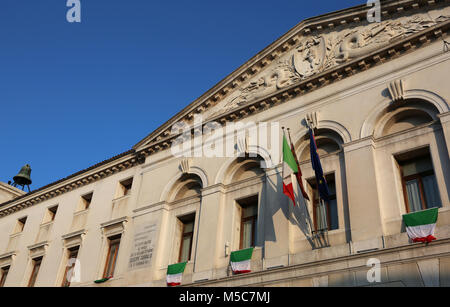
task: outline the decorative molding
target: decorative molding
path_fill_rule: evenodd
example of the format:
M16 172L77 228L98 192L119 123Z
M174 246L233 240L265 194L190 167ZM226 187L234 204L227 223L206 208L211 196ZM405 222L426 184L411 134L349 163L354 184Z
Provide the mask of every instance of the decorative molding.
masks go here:
M297 79L308 78L324 71L332 70L333 65L344 63L351 60L357 60L356 64L333 73L332 79L326 77L318 78L317 82L307 82L307 89L292 93L284 91L285 99L317 88L330 82L367 69L373 66L400 55L406 50L415 50L417 43L402 39L406 37L411 37L425 29L430 29L437 24L442 25L449 16L441 16L432 21L430 16L419 15L405 22L399 22L393 18L411 16L419 13L418 8L424 12L437 7L426 0L403 0L397 1L389 0L383 2L383 22L374 24L366 24L367 6L363 5L304 20L271 45L251 59L163 125L133 147L140 151L171 136L171 123L175 121L188 123L192 121L194 114L206 112L226 99L236 100L236 89L243 90L244 96L248 94L257 100L268 95L263 93L253 94L259 88L264 91L272 87L275 92L289 87ZM226 117L219 118L219 122L238 119L247 115L248 110L240 109L238 114L231 113ZM418 45L428 44L432 40L428 34L420 37ZM262 105L262 109L280 101L279 97L271 97L271 102ZM279 70L264 69L274 62L281 65ZM435 32L440 39L444 32L440 26ZM284 62L283 57L292 53L294 57ZM258 107L252 104L250 112L260 111ZM447 0L435 0L435 4L444 4ZM249 99L245 98L245 103L238 103L239 107L248 104ZM220 112L228 113L229 109L224 109L221 105ZM393 47L380 53L377 49L383 49L387 47ZM401 48L396 46L395 42L400 42ZM292 73L297 74L296 78Z
M444 123L450 122L450 110L449 112L443 113L438 115L439 118L441 122L441 123L445 124Z
M86 234L86 230L82 229L84 230L81 230L64 235L62 235L62 239L65 240L71 239L75 237L81 236Z
M15 256L16 256L16 252L14 251L12 252L10 252L0 255L0 268L2 268L7 266L11 266L11 265L13 261Z
M376 25L363 29L371 31L361 37L352 27L365 25L364 21L367 13L367 6L361 5L356 7L305 20L247 62L210 90L140 142L130 151L40 189L2 204L0 210L0 218L112 175L144 162L147 156L168 149L179 134L171 134L171 124L175 121L191 122L195 114L206 112L234 93L236 89L244 89L259 72L263 73L263 83L252 84L264 89L268 87L276 89L256 95L253 100L226 110L208 120L224 123L248 117L330 84L398 57L444 37L449 32L450 23L444 15L433 21L411 19L408 24L390 24L376 30ZM407 11L411 12L410 16L418 12L418 7L426 12L428 7L435 9L436 5L446 3L446 0L436 0L433 6L426 0L394 0L383 3L383 14L385 21L390 16L395 17L404 16ZM332 36L332 45L326 47L329 53L323 56L323 37L330 34L329 28L348 35L342 38ZM272 63L282 61L279 71L261 71ZM289 67L281 58L293 50L295 54ZM384 38L393 35L395 40ZM336 49L328 50L330 46L336 46ZM254 91L251 86L248 90Z
M191 164L191 160L187 158L185 158L181 160L179 168L183 174L188 174L190 172Z
M67 234L62 236L64 248L72 248L77 246L81 246L83 239L86 233L85 229Z
M119 156L120 161L112 161L105 166L101 163L97 168L94 166L90 173L89 171L80 172L80 176L74 176L74 177L54 184L50 184L47 188L40 189L27 194L2 204L0 210L0 218L37 204L50 199L61 195L84 186L95 182L133 167L139 164L138 157L141 155L137 155L133 152L129 152L123 156Z
M395 80L389 83L388 88L391 98L393 102L398 102L403 100L404 98L405 93L405 89L403 80L399 79L397 80Z
M441 38L442 32L450 32L450 21L445 21L420 32L411 35L403 39L394 42L384 47L369 53L363 58L357 58L344 63L333 68L317 74L308 79L300 81L250 103L242 105L218 115L210 118L207 122L214 121L219 122L223 124L245 118L256 114L269 108L286 102L298 96L304 95L331 83L336 82L372 67L382 64L403 54L407 53ZM156 152L163 149L160 145L163 142L170 143L180 136L179 135L170 135L166 138L142 147L141 151ZM363 66L360 64L364 62Z
M318 126L318 112L314 112L306 114L305 120L309 128L316 129Z
M244 155L249 153L249 147L248 136L246 135L244 136L238 136L237 142L236 145L238 151L238 155L240 156L244 156Z
M101 228L106 228L112 226L119 225L117 224L121 224L123 225L126 221L127 223L127 217L123 217L116 219L106 222L100 224Z
M450 107L446 101L440 96L430 91L423 89L410 89L405 91L403 95L404 99L420 99L425 101L433 105L438 110L440 114L444 114L450 110ZM376 104L375 108L372 110L366 118L361 128L360 134L360 138L365 138L369 136L373 135L377 124L380 119L383 115L383 111L391 105L392 99L386 98Z
M361 148L367 147L372 146L370 147L375 147L375 141L373 137L372 136L368 136L370 137L363 138L344 144L343 145L344 151L345 153L360 149Z
M31 245L27 247L29 250L30 256L33 260L35 258L44 256L46 253L47 248L49 244L49 242L48 241L44 241L39 243Z

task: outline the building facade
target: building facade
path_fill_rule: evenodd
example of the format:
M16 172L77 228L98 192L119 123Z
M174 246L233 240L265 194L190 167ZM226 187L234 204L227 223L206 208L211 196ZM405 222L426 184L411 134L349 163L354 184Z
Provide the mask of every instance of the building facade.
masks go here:
M368 7L364 5L305 20L247 62L128 151L26 195L8 185L0 184L0 286L166 286L167 265L187 261L182 285L195 286L356 286L379 285L410 286L450 286L450 88L449 84L450 56L447 34L450 28L450 1L395 0L381 2L381 21L370 23L367 19ZM293 205L283 192L281 145L282 127L288 128L300 163L303 184L310 200L304 205ZM331 195L326 214L328 232L316 232L320 215L313 169L310 161L307 123L315 128L316 142ZM439 206L439 214L435 235L437 240L429 244L413 243L408 239L402 215ZM230 269L230 252L254 246L250 273L235 276ZM367 277L373 261L380 264L380 281L372 284ZM219 140L228 140L222 151L235 154L210 157L208 150L221 152ZM183 155L175 155L173 150L182 139L192 147L184 147ZM219 129L232 123L242 126L235 130ZM257 127L257 141L248 127Z

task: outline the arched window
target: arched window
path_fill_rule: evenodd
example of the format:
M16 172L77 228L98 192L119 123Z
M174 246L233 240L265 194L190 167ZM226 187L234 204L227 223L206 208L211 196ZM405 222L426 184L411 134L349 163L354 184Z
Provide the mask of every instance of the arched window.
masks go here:
M399 198L403 198L405 212L414 212L434 207L442 207L436 168L441 168L445 174L445 167L448 163L448 154L443 154L441 146L445 143L441 125L438 119L439 110L430 102L420 99L407 99L385 108L378 116L374 129L374 138L381 141L378 150L393 156L397 169L394 174L401 187ZM379 164L380 169L387 168L387 164Z
M335 230L339 228L339 218L338 197L341 192L336 190L336 182L340 180L340 186L342 186L341 177L341 173L346 171L340 167L344 164L344 157L342 147L344 142L342 138L336 131L329 129L317 129L315 132L315 138L318 152L321 159L323 169L330 193L329 201L325 205L326 211L320 205L319 195L316 180L310 167L310 146L309 135L305 135L299 142L299 151L300 149L299 161L302 172L304 168L311 171L303 173L307 183L305 187L309 196L312 209L312 216L315 230Z
M186 198L196 196L201 196L202 183L201 179L198 175L192 174L183 174L181 178L176 182L172 189L171 197L170 197L172 201L180 200Z
M203 185L201 178L195 174L183 174L175 183L169 196L169 205L171 208L172 215L171 222L172 220L173 241L174 239L171 261L171 263L189 262L193 256L194 240L196 229L197 212L201 201L201 192Z
M264 160L261 156L251 157L248 153L246 156L235 159L229 166L225 174L226 196L227 205L232 215L230 237L232 251L258 246L258 226L261 222L259 218L260 206L263 201L263 190L265 170L261 168Z
M439 113L435 106L425 101L418 99L408 99L402 103L398 103L387 108L379 115L379 119L375 128L374 137L377 138L397 133L430 123L438 119L437 116Z

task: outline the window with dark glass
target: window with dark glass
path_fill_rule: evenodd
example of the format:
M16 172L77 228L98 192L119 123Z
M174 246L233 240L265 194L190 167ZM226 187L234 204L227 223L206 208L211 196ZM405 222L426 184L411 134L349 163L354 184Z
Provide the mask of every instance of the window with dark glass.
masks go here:
M62 286L65 287L69 287L71 283L71 280L74 275L75 271L74 271L76 263L77 258L78 256L79 246L78 246L68 250L67 264L66 267L63 279L63 282Z
M436 207L441 207L441 200L434 170L428 147L416 151L403 154L396 157L401 173L404 197L407 212L414 212Z
M48 209L48 221L53 221L55 218L58 208L58 206L54 206Z
M129 179L122 181L119 183L120 191L118 197L120 197L125 196L130 194L133 182L133 178L129 178Z
M32 268L32 273L31 273L28 285L28 287L34 287L41 265L42 261L42 257L38 258L36 258L32 260L33 270Z
M18 219L14 232L14 233L18 233L22 232L25 226L27 219L27 217L23 217L23 218Z
M10 266L1 268L0 273L0 287L3 287L6 281L7 276L9 272L9 267Z
M240 249L244 249L256 246L255 245L255 241L257 229L258 205L258 195L257 195L236 201L240 207L241 216L240 235Z
M328 185L329 193L329 201L321 203L319 198L319 194L315 178L309 179L308 182L311 190L313 210L313 217L315 229L316 231L325 230L331 231L339 228L336 192L335 178L334 174L330 174L325 176Z
M186 216L178 218L180 219L182 229L181 234L182 232L181 240L179 258L179 262L186 262L190 260L192 251L193 236L194 230L195 218L195 214L191 214Z
M93 195L92 191L91 193L81 196L81 201L82 205L81 206L81 210L85 210L89 208L92 200Z
M107 256L103 278L109 278L113 277L117 259L119 249L121 236L115 236L108 239L109 243L108 253Z

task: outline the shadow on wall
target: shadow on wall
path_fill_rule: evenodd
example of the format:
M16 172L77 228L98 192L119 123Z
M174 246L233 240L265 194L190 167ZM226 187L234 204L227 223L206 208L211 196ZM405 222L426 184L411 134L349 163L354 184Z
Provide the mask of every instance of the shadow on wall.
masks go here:
M449 176L445 174L450 174L450 163L449 154L443 134L443 130L438 130L440 131L435 131L434 134L436 141L437 145L439 158L441 162L442 169L444 176L445 186L446 184L448 198L450 199L450 176Z
M313 249L317 248L317 244L312 240L310 226L312 223L309 213L307 211L305 203L292 207L292 212L289 208L292 204L290 199L282 193L283 187L283 182L281 174L277 173L277 182L272 181L269 177L266 177L266 181L263 187L260 210L261 214L264 218L264 240L260 243L264 245L264 242L269 241L276 242L277 240L276 233L274 228L273 217L280 209L285 217L291 223L299 228L305 236ZM276 201L269 201L271 200L278 200Z

